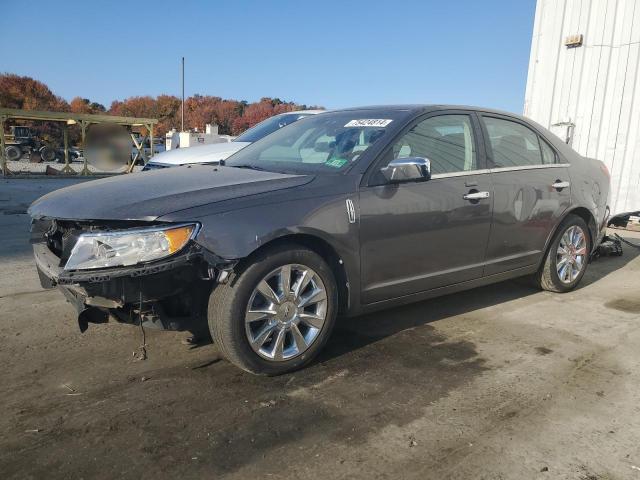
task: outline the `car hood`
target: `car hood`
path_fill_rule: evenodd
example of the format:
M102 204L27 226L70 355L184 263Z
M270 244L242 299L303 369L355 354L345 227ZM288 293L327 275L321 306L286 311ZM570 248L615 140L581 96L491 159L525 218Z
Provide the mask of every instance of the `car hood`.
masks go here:
M54 191L35 201L29 209L29 214L35 218L45 217L72 220L136 220L151 221L170 213L198 206L304 185L312 180L314 176L285 174L236 168L204 165L195 165L182 167L130 174L86 182Z
M250 142L226 142L220 143L183 148L166 151L156 155L148 162L151 164L156 164L164 166L174 166L197 163L210 163L225 159L250 144Z

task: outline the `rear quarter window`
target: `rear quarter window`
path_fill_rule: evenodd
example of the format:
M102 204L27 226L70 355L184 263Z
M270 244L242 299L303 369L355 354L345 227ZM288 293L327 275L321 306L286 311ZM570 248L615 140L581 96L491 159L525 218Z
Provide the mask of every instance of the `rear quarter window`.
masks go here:
M540 138L540 143L541 147L543 164L553 164L558 163L557 156L555 152L549 145L546 141Z

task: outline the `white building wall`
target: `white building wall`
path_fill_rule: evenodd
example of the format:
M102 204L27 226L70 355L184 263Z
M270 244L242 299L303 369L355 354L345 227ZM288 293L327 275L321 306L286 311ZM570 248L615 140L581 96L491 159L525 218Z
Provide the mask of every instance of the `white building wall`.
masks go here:
M538 0L536 10L525 100L524 115L547 127L564 139L568 130L574 129L570 144L579 154L603 160L612 174L611 204L613 213L640 210L640 0ZM583 46L569 48L564 45L567 36L583 34ZM557 124L573 124L573 128Z

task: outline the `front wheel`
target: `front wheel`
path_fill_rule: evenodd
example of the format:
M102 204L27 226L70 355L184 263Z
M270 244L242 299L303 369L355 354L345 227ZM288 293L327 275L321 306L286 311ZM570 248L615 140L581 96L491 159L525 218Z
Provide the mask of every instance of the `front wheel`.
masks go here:
M259 253L248 266L231 278L228 283L216 286L210 297L208 313L210 331L222 354L230 361L242 369L256 374L277 375L297 369L309 363L324 346L334 325L337 311L337 290L333 273L325 261L314 251L295 245L284 245Z
M545 260L536 277L537 284L542 289L559 293L571 291L576 287L585 274L591 250L591 244L588 227L583 219L575 215L569 215L561 224L548 250Z
M23 153L20 147L15 145L10 145L5 147L5 155L7 160L10 161L17 161L21 159Z

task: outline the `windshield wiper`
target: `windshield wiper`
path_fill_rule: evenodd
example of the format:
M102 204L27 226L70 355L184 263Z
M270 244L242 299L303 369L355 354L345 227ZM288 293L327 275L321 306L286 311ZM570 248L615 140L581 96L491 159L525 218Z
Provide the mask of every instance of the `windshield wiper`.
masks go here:
M227 166L235 168L241 168L259 171L267 171L266 169L253 165L245 164L242 164L238 165L225 165Z

